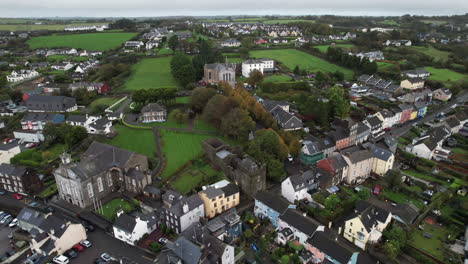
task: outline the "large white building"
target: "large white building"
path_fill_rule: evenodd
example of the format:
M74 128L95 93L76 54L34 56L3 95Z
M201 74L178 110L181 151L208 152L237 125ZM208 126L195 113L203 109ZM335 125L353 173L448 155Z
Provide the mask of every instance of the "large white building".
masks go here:
M104 29L108 29L110 27L106 24L102 24L104 25L81 25L71 26L67 26L63 29L66 31L86 31L90 30L103 31Z
M7 81L10 82L17 82L33 78L37 76L39 76L39 74L37 71L33 70L21 70L17 71L12 71L11 75L8 75L7 77Z
M262 74L266 72L273 72L274 70L274 60L270 59L251 59L244 61L242 64L242 75L245 77L249 77L251 72L255 70L256 70L262 73Z

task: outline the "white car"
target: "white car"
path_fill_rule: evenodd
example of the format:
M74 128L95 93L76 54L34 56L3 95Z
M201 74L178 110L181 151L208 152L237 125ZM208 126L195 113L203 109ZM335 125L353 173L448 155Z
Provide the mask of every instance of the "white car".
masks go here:
M92 243L90 241L86 240L82 240L79 244L86 248L88 248L92 246Z
M101 258L102 259L107 262L108 262L112 259L110 255L106 253L104 253L100 256Z
M12 215L8 214L6 215L0 220L0 224L4 224L7 220L7 219L11 217L11 216Z
M14 219L13 219L11 223L10 222L9 227L13 227L17 226L18 222L18 219L16 218Z
M164 238L159 238L158 242L161 244L166 244L168 241L168 239Z
M59 264L68 264L70 262L69 258L63 255L58 255L60 256L57 256L53 258L53 262Z

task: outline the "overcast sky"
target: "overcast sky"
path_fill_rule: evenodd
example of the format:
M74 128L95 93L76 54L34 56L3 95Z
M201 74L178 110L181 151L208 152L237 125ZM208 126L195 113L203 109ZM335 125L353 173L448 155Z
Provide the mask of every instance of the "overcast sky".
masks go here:
M186 15L190 16L215 15L269 15L276 14L293 15L316 14L359 15L401 15L405 14L430 15L444 15L468 13L468 0L342 0L258 0L254 1L250 0L168 0L77 0L0 0L0 17L50 17L54 16L67 17L85 16L90 17L103 17L124 16L128 17L149 16L177 16Z

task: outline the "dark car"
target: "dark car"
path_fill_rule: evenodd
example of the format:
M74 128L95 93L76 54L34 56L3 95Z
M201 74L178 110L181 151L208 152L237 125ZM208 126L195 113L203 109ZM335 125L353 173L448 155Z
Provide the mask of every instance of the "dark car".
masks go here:
M104 264L108 262L100 258L96 258L94 262L96 264Z
M70 250L66 253L66 257L67 256L70 258L76 258L78 257L78 253L74 250Z
M95 228L92 224L86 223L83 225L85 226L85 230L88 232L92 232L96 229Z

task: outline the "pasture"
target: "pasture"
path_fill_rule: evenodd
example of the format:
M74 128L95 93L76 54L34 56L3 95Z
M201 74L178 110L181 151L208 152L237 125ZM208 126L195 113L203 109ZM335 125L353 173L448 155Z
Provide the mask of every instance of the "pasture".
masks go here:
M426 47L424 46L412 46L411 48L426 55L433 57L435 60L440 61L445 61L449 58L450 52L440 50L435 48L431 46Z
M316 48L322 53L326 53L328 49L331 45L319 45L317 46L313 46ZM337 44L333 46L336 47L338 47L344 49L344 50L348 50L354 47L354 45L352 44Z
M454 82L458 81L462 79L468 79L468 76L451 70L449 69L445 69L430 67L426 67L424 68L432 74L429 76L429 80L430 79L443 82Z
M158 58L144 59L132 66L132 73L126 81L124 86L126 91L131 91L141 89L158 88L173 87L177 86L176 82L171 73L170 64L172 57L162 57Z
M42 24L38 25L34 24L25 24L33 21L29 20L25 20L23 21L19 19L18 22L13 22L3 21L3 19L0 19L0 30L2 30L9 31L7 30L16 31L29 31L44 30L59 31L63 31L66 25L67 26L88 25L105 24L103 23L81 23L61 24Z
M250 57L263 58L270 58L280 62L284 64L289 70L293 70L296 65L297 65L302 69L313 72L321 71L324 72L332 72L340 71L344 73L346 79L351 79L354 73L350 70L345 68L329 62L317 57L301 51L293 49L277 49L273 50L254 50L250 52Z
M46 48L51 48L66 47L80 49L96 50L103 51L113 49L119 47L123 43L128 40L134 37L137 33L86 33L82 34L58 35L44 36L34 37L28 40L27 43L31 49Z

